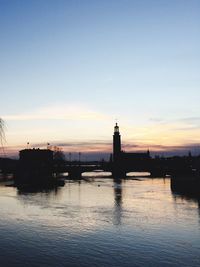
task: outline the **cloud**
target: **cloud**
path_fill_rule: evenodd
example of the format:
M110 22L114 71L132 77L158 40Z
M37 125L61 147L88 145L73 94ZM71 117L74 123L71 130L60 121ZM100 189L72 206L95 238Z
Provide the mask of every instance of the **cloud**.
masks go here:
M185 118L179 119L177 122L182 125L181 127L177 127L177 130L187 131L191 130L200 129L200 117L187 117Z
M166 123L166 119L161 118L157 117L155 118L149 118L149 121L155 123Z
M190 124L195 124L193 123L197 124L196 123L200 124L200 117L185 117L187 118L183 118L179 120Z
M87 160L99 160L104 158L108 161L110 153L112 153L112 141L102 141L96 140L89 141L84 142L75 142L71 143L61 142L55 142L51 144L53 149L55 148L52 146L58 146L62 148L62 150L68 158L68 153L71 152L74 159L78 159L78 152L82 152L82 159ZM150 147L143 143L133 144L128 143L124 142L123 145L123 149L127 152L138 152L145 151L149 149L152 156L159 155L169 156L180 155L187 155L190 150L193 155L200 155L200 147L199 143L189 143L182 145L173 145L169 146L165 145L153 144ZM27 147L23 145L21 146L8 146L4 147L7 157L18 157L18 151L24 149ZM46 148L47 144L45 143L36 143L31 145L31 147L40 148ZM0 151L0 156L5 156L3 151Z
M89 140L87 141L78 141L60 142L61 141L54 142L56 141L50 142L51 149L52 148L53 150L55 146L61 147L63 151L74 152L88 152L86 153L95 152L106 152L111 153L112 149L112 143L111 141L95 140ZM30 147L39 148L45 147L48 145L45 143L35 143L30 145L32 146Z
M108 116L100 112L96 111L93 110L84 105L80 104L63 104L59 105L52 105L47 107L43 107L31 112L18 114L16 115L7 115L1 116L6 120L13 120L17 121L30 120L103 120L107 118L108 118Z
M159 125L161 124L172 125L177 125L177 129L187 130L190 129L195 128L193 129L200 127L200 117L186 117L173 119L169 119L156 117L154 118L150 118L149 121ZM178 127L181 125L183 127Z

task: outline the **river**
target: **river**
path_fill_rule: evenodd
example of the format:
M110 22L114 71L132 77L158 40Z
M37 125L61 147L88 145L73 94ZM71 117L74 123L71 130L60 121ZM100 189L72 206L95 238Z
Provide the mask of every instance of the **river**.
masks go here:
M80 181L66 181L65 186L52 190L40 192L26 192L20 191L13 187L8 187L1 183L0 188L0 266L5 267L27 266L32 267L83 266L102 267L167 266L200 266L200 200L194 197L190 197L171 191L170 179L157 179L143 178L122 180L116 182L111 179L95 178L91 176Z

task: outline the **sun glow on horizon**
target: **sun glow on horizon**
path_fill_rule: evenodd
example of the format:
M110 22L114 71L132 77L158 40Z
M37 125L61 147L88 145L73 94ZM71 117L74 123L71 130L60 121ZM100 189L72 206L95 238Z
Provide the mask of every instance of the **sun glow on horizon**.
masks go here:
M27 141L34 147L45 148L48 142L53 146L58 146L62 148L64 152L101 153L112 153L112 140L114 121L111 115L78 104L74 104L70 106L64 105L55 105L38 109L38 110L24 114L3 116L7 124L5 149L8 155L16 155L19 150L26 148ZM198 126L200 119L196 118L182 118L174 120L163 121L157 120L153 120L147 117L133 123L128 117L125 119L121 117L119 120L120 131L122 140L122 149L126 151L143 151L149 149L155 152L161 152L165 151L186 149L190 147L194 147L198 148L198 144L200 144L200 127Z

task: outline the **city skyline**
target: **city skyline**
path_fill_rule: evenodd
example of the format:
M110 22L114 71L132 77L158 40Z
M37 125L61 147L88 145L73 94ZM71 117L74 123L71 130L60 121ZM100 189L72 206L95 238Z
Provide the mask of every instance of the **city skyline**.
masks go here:
M196 153L200 153L199 147L200 141L200 116L199 101L200 97L199 84L200 54L199 50L200 42L199 32L200 24L199 12L200 5L199 1L130 1L57 1L0 1L0 30L1 34L0 53L1 104L0 115L6 122L6 137L5 150L7 155L17 155L18 150L25 148L28 141L33 146L45 147L47 143L61 146L65 152L85 152L91 154L103 154L112 152L112 140L113 126L116 118L119 124L125 150L147 150L163 153L169 151L179 153L186 153L189 149Z

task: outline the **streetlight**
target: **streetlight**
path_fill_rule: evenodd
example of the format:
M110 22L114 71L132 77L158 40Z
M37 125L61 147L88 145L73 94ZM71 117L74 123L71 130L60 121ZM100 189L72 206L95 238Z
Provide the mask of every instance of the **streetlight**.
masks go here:
M81 156L81 152L78 153L79 157L79 164L80 166Z
M72 155L70 151L69 156L69 160L71 166L71 157Z

